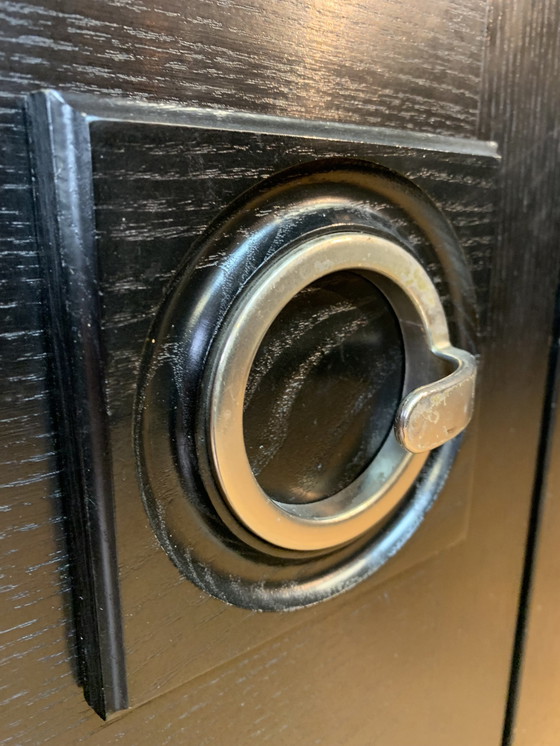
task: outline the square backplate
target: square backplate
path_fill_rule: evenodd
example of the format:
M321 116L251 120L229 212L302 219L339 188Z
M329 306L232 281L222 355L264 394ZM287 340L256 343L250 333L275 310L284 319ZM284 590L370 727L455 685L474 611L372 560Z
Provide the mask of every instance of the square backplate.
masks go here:
M368 159L397 171L416 183L438 204L453 225L475 280L483 336L494 221L496 150L492 144L406 132L216 111L141 104L45 91L31 96L27 107L35 178L38 227L51 305L51 336L58 395L53 407L57 418L74 582L76 617L81 646L82 676L88 700L101 715L140 704L290 629L327 615L395 575L462 540L468 530L469 499L476 424L471 425L446 486L418 533L385 567L348 594L291 614L261 613L230 607L208 596L180 575L156 540L140 498L132 436L133 405L142 352L153 318L177 269L216 215L244 190L277 171L309 160L336 156Z

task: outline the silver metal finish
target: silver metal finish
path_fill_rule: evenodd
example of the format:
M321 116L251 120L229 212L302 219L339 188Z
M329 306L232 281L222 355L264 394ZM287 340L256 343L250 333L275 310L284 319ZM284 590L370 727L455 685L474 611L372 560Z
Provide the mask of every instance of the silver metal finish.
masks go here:
M421 387L408 394L400 405L395 422L395 430L398 441L410 452L417 453L433 449L443 444L464 430L472 417L476 376L476 364L472 354L448 345L440 348L432 347L432 351L441 358L449 360L456 368L450 375Z
M291 550L324 550L352 540L382 521L402 499L423 467L430 451L453 437L466 427L472 414L476 367L473 356L450 345L445 314L436 290L427 273L412 255L395 243L365 232L350 231L328 234L302 242L274 262L250 284L220 332L214 345L205 383L209 391L206 434L211 464L223 498L216 506L220 513L231 512L250 530L269 543ZM401 325L405 349L405 367L404 398L398 410L393 431L367 469L347 487L333 496L308 504L288 504L275 501L262 490L251 470L243 438L243 409L246 386L256 353L269 327L284 306L302 289L323 276L343 270L351 270L363 274L385 293L397 312ZM443 365L449 369L442 377Z

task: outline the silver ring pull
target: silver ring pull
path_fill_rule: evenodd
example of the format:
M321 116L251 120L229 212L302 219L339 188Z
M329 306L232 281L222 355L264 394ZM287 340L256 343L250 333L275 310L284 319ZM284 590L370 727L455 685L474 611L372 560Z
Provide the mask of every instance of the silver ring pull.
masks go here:
M467 426L472 414L476 372L475 357L450 345L446 318L437 290L421 264L408 252L392 241L365 232L350 231L323 235L295 245L252 280L220 330L213 345L202 386L206 394L203 446L221 494L209 490L220 515L231 514L264 540L281 547L296 550L324 550L352 540L385 519L404 497L429 457L429 452L457 435ZM336 494L314 502L298 504L280 503L265 493L252 472L244 442L243 415L245 392L253 362L266 332L285 305L302 289L324 276L346 270L360 273L385 292L399 319L405 347L405 373L404 396L396 415L394 427L370 465L349 485ZM433 361L446 363L454 369L447 375L435 372L431 381L425 370L434 370Z

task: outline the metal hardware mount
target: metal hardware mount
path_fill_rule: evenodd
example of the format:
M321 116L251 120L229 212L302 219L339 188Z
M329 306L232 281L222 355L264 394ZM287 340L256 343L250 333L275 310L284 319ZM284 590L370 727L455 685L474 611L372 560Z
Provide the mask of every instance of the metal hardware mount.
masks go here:
M245 291L221 329L212 351L213 363L208 368L209 404L206 421L210 460L223 497L223 504L215 506L222 513L225 505L246 527L271 544L293 550L323 550L353 540L390 513L407 491L423 466L430 451L456 436L467 426L472 416L477 363L471 354L450 345L446 317L436 289L426 271L410 253L394 242L366 232L349 231L322 235L297 244L261 272ZM342 270L358 271L382 289L395 307L401 323L406 353L405 395L397 411L393 431L369 466L353 483L333 496L308 504L286 504L272 499L261 488L251 470L243 440L243 410L245 391L252 364L260 344L270 325L287 302L302 289L321 277ZM452 370L446 374L432 373L436 380L424 380L427 354L442 369L442 363ZM415 364L424 359L423 373L415 372Z

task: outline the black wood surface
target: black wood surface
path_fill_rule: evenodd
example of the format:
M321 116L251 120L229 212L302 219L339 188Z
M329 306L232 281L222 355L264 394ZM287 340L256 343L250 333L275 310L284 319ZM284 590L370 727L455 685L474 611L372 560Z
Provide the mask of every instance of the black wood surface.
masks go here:
M104 357L101 341L101 300L96 246L90 135L87 123L81 115L57 96L44 97L29 97L27 108L36 209L37 241L42 247L41 258L48 296L47 326L53 383L52 410L60 456L61 483L73 593L73 606L79 652L80 676L88 702L103 717L127 706L126 678L118 586L113 497L113 475L110 460L110 436L105 413L106 409Z
M136 389L141 350L165 290L181 263L195 249L196 239L216 215L217 203L222 205L271 171L303 160L340 155L366 156L404 173L442 205L458 232L480 289L480 308L484 308L488 256L492 246L493 159L484 156L492 151L482 144L418 138L408 141L417 148L393 147L381 132L382 143L375 145L376 131L369 131L370 143L334 141L347 135L344 128L331 131L331 140L303 139L266 135L253 138L242 132L193 131L176 127L163 130L155 126L94 122L94 171L97 215L102 263L106 345L108 350L108 391L114 434L114 462L119 468L115 482L123 593L133 611L125 627L132 702L139 702L199 674L206 667L235 656L287 628L332 612L332 604L281 618L257 617L218 605L210 599L202 599L175 575L163 553L152 550L153 537L145 518L139 513L128 425ZM458 540L464 534L469 482L455 485L440 510L432 515L430 540L391 563L385 572L391 575ZM195 518L176 500L173 515L184 515L184 521L173 524L179 551ZM406 222L396 207L379 200L379 210L405 230ZM464 470L472 465L474 437L461 455ZM136 113L148 120L158 116L158 110L146 107ZM244 577L238 561L231 555L229 572ZM223 249L220 243L208 260L209 267L216 264ZM445 287L432 259L432 270L439 285ZM159 623L147 639L146 630L157 617ZM275 122L287 132L294 122ZM227 174L227 178L209 180L208 174ZM168 479L166 465L162 463L162 482ZM234 619L236 636L226 634ZM163 495L175 489L170 478ZM309 124L300 132L321 131ZM188 629L189 645L179 644ZM245 156L250 145L252 158L248 163ZM152 432L158 438L165 424ZM419 250L424 239L414 236ZM148 567L151 591L147 592ZM176 123L184 116L178 109ZM259 125L270 130L271 122ZM215 585L214 594L224 593Z
M559 8L556 1L497 0L467 4L445 0L404 4L395 0L372 0L366 3L160 3L156 6L120 3L77 4L2 3L1 40L2 256L1 279L2 452L3 682L2 736L16 743L58 742L201 743L238 742L384 744L498 744L502 727L514 625L545 384L546 362L558 269L557 181L559 104L557 90ZM469 539L439 561L437 557L318 619L312 616L248 654L235 655L236 619L220 630L232 640L232 654L223 665L203 666L207 648L199 648L200 677L104 726L84 702L75 677L66 547L62 532L56 456L50 421L43 311L44 293L34 235L23 95L44 86L192 105L204 105L497 139L504 158L488 342L493 357L486 373L489 406L480 413L483 438L477 454ZM139 644L149 639L157 623L147 620ZM487 10L491 17L486 62L484 56ZM129 569L141 589L144 569ZM176 649L184 645L177 619Z
M63 385L68 379L78 394L67 406L68 433L111 431L99 463L83 448L78 457L68 453L69 468L85 481L82 490L67 484L69 502L84 499L85 520L78 509L73 543L86 552L83 569L93 568L74 591L80 616L97 620L84 644L87 692L119 691L111 676L111 654L120 656L119 638L97 639L100 623L111 629L105 600L95 609L97 545L82 546L79 531L96 519L96 500L111 498L90 488L87 482L114 485L126 633L126 653L133 705L199 674L202 668L230 658L298 622L301 615L274 619L241 614L200 595L189 583L182 582L154 544L152 532L142 511L131 425L145 350L166 349L172 343L154 321L169 284L178 273L186 275L211 222L226 222L220 215L232 199L279 169L319 159L324 164L314 177L313 164L297 168L306 178L291 189L313 207L311 228L335 225L343 218L364 225L375 217L374 227L409 245L426 266L441 293L456 343L475 351L487 309L488 269L493 243L496 158L493 147L479 142L297 121L135 105L92 97L74 97L65 102L60 94L51 92L33 96L29 108L34 142L46 117L54 146L47 147L45 163L37 162L39 221L51 239L54 266L64 283L50 282L54 292L55 349L75 364L70 374L59 364ZM243 583L252 581L259 607L277 608L276 596L293 594L296 606L347 587L382 564L406 540L432 502L432 491L445 477L453 450L443 449L419 484L409 518L380 537L313 563L250 562L245 548L233 553L203 539L210 530L197 514L196 480L170 501L176 477L163 456L169 436L166 411L161 411L146 440L156 455L157 481L163 485L152 519L162 543L185 574L214 595L252 607L255 603ZM456 483L430 521L430 538L387 568L389 576L464 538L468 519L470 482ZM105 386L91 398L82 388L82 353L95 335ZM228 258L230 239L226 230L223 239L208 238L208 251L198 261L203 273ZM240 281L215 288L214 306L221 309L229 285L236 292L257 259L245 253L239 262ZM87 229L78 234L67 221L66 204L85 216L95 211L97 242ZM280 248L302 229L303 206L287 227L280 226L276 242ZM454 472L470 469L475 441L474 426ZM275 200L260 204L256 196L254 213L276 225ZM100 306L75 304L92 285L99 287ZM56 234L50 237L54 214L43 198L53 186L57 195ZM195 283L184 290L191 316L200 305ZM74 172L77 154L82 190L64 175ZM117 596L117 579L107 576L105 593ZM222 633L236 617L239 630L234 638ZM147 641L144 630L156 620L157 626ZM278 176L279 196L287 192L287 184ZM238 208L242 236L247 212ZM331 206L338 178L337 213ZM294 582L302 585L300 596L288 587ZM444 210L443 217L418 187ZM312 612L317 617L329 612L330 606ZM196 349L200 358L201 333L196 335ZM185 634L190 644L175 647ZM89 634L88 626L80 623L80 634ZM319 184L326 197L314 196ZM106 706L114 708L119 699L115 696ZM100 524L104 537L111 525ZM409 181L387 169L403 172Z

